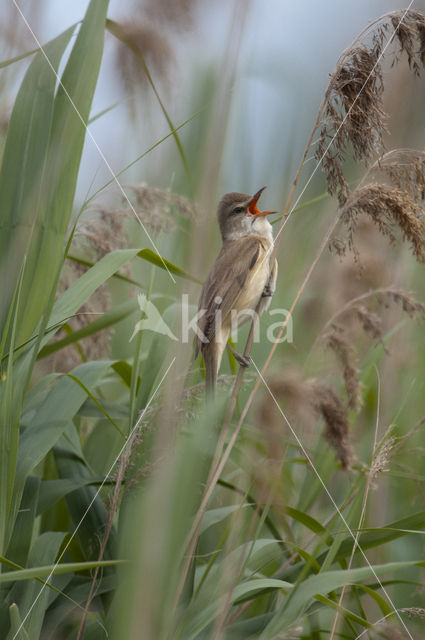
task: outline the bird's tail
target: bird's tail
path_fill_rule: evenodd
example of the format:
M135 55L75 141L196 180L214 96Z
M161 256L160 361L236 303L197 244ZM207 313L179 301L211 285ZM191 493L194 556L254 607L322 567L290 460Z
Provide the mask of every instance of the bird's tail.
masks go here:
M211 348L209 349L205 349L203 353L206 373L206 394L207 398L214 398L216 386L217 374L217 356L216 349Z

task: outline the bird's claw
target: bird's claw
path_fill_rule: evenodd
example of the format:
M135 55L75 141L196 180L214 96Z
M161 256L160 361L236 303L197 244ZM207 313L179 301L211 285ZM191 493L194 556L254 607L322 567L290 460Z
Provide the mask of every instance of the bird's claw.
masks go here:
M264 289L262 295L263 299L265 297L272 297L274 292L271 287L267 285Z
M239 364L244 367L246 368L248 367L252 364L252 360L250 356L244 356L239 354L238 353L235 357Z

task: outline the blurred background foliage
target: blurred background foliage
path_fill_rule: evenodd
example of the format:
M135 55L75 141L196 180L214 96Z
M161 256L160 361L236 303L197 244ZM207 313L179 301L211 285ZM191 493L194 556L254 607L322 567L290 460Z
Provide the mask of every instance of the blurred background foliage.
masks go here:
M267 183L263 208L283 210L318 108L338 58L370 20L399 7L391 2L362 2L342 7L336 3L227 2L210 3L205 0L83 1L66 8L45 0L1 6L0 139L2 158L0 181L1 359L0 430L1 631L5 638L300 638L423 638L424 423L424 268L411 254L400 233L392 244L365 215L358 220L354 238L357 253L334 251L347 232L340 224L315 267L293 313L293 342L279 345L241 430L233 432L271 346L266 329L281 317L265 316L251 354L255 364L245 375L229 431L222 430L236 370L234 359L223 360L218 398L209 408L204 405L202 364L193 361L192 338L185 345L152 331L132 332L143 315L136 298L140 292L153 302L175 334L180 337L182 293L196 310L200 287L220 247L215 211L219 197L228 190L252 193ZM303 167L294 203L280 240L278 287L270 309L290 308L338 210L337 198L327 196L325 175L316 166L313 146ZM424 149L424 76L412 74L402 53L396 67L391 56L383 60L387 119L386 148ZM343 174L352 188L360 181L367 167L346 154ZM12 60L38 46L34 35L46 51ZM239 333L238 348L244 346L249 327Z

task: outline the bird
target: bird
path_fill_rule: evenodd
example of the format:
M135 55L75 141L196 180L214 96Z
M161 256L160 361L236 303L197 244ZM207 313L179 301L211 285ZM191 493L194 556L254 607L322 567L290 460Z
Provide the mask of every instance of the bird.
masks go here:
M249 321L256 309L259 315L269 307L276 285L278 267L276 258L271 258L273 243L272 227L266 216L277 211L260 211L257 206L258 201L266 186L256 192L253 196L236 192L227 193L220 200L217 211L217 217L222 239L222 248L203 285L198 304L198 332L195 350L195 359L201 351L205 363L206 379L206 392L209 397L214 395L219 368L226 345L241 365L245 367L250 365L250 358L237 353L228 342L231 331Z

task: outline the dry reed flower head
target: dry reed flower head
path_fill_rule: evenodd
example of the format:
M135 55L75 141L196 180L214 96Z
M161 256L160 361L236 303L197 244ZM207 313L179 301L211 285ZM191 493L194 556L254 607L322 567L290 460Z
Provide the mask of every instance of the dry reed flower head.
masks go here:
M337 194L341 207L348 198L350 190L343 172L343 164L350 144L356 160L368 162L377 154L381 154L383 149L383 136L386 129L386 115L383 109L384 80L381 60L387 53L388 39L400 45L395 53L392 47L393 64L398 61L402 53L406 54L410 69L417 75L421 66L425 66L425 16L419 12L399 10L385 15L363 32L350 48L342 54L331 77L325 96L322 120L320 124L320 134L315 154L316 159L321 162L327 177L328 190L331 195Z
M349 193L349 188L342 169L346 151L350 142L353 147L355 160L370 159L382 145L382 139L385 128L384 120L385 116L382 106L383 82L381 69L377 64L379 53L376 47L371 50L364 46L360 46L353 49L350 56L340 63L332 76L326 95L325 122L321 128L320 137L315 153L316 160L322 159L322 165L328 179L328 190L331 195L337 194L340 204L344 203Z
M133 21L121 23L122 34L127 44L120 41L117 46L116 59L116 65L119 73L119 77L125 90L131 93L140 84L144 85L149 82L143 65L138 57L140 55L155 79L166 80L173 62L172 49L165 35L157 26L150 24L144 20L137 18Z
M372 637L387 640L405 640L406 638L405 634L400 631L396 626L387 622L380 622L375 625L375 629Z
M346 470L350 465L353 456L352 449L349 439L349 425L347 409L343 403L332 388L325 384L317 380L309 381L312 392L312 402L317 414L322 417L325 423L325 438L329 445L333 447L342 466Z
M400 612L407 613L411 619L417 617L425 620L425 608L415 607L407 607L409 608L405 608L399 609Z
M327 347L333 351L342 367L343 378L348 400L348 407L358 412L362 405L361 387L359 379L359 370L357 364L357 359L355 350L345 335L343 327L333 324L328 334L324 336L324 342Z
M392 302L400 306L404 312L408 314L411 319L415 317L423 321L425 320L425 304L422 302L415 299L411 293L396 289L388 289L383 291L380 297L382 303L387 307Z
M198 0L175 0L171 2L168 0L150 0L147 2L146 13L151 19L174 28L180 28L185 29L191 26L193 19L193 11Z
M396 436L390 435L391 431L391 427L385 435L380 444L377 448L374 454L370 468L369 475L371 482L375 479L377 475L387 472L388 470L391 457L397 443Z
M368 171L368 175L381 175L386 176L392 185L409 192L413 200L422 202L425 198L425 153L416 149L404 148L390 150L386 153L373 164Z
M324 436L329 445L333 447L344 470L348 468L352 459L352 449L349 440L349 425L347 408L332 388L328 385L316 379L304 379L299 372L291 372L281 376L275 375L268 380L268 387L275 398L285 400L285 414L287 413L291 422L296 416L302 424L309 424L322 418L325 424ZM272 457L275 457L277 429L282 430L282 417L277 414L274 406L269 397L264 397L258 408L258 419L269 441L269 448L272 452Z
M284 398L285 402L285 413L288 414L290 421L296 415L302 423L307 425L311 422L312 414L310 403L305 402L305 395L306 391L305 380L301 373L296 370L291 370L286 372L283 376L274 375L269 378L267 382L270 390L274 397L278 398ZM281 434L282 418L278 413L274 404L269 397L264 396L263 400L258 407L258 419L268 437L275 438L275 433Z
M151 0L146 0L142 12L139 6L134 7L134 18L130 21L124 21L119 24L122 40L117 44L116 59L116 65L119 73L119 77L126 91L133 92L137 85L149 83L148 74L154 76L155 83L159 80L166 81L175 63L175 57L170 36L176 31L186 30L192 25L193 17L193 10L197 0Z
M361 385L359 378L358 360L357 351L353 346L357 341L358 333L355 329L357 324L372 341L381 341L386 329L383 319L379 313L381 307L388 308L392 304L398 305L411 319L416 318L420 321L425 321L425 304L415 299L411 293L392 288L383 288L370 291L354 298L348 302L332 316L316 339L315 345L320 344L333 351L342 369L344 384L348 400L348 407L358 412L362 405ZM372 303L376 304L374 310L368 308Z
M124 209L114 208L108 208L101 205L94 204L88 212L90 215L83 218L78 223L74 237L73 245L73 249L88 251L93 259L97 261L110 252L117 249L123 248L128 245L128 236L125 226L125 219L128 215L128 211Z
M362 328L363 328L364 332L370 336L374 340L380 340L383 335L383 322L381 317L376 313L372 311L365 306L360 304L355 307L355 312Z
M341 218L348 229L348 243L350 248L355 247L353 238L358 216L363 213L368 216L378 228L383 235L389 238L391 244L395 244L397 227L401 230L404 239L409 241L413 253L419 262L425 265L425 217L419 204L403 189L383 184L371 184L358 188L348 197L341 211Z
M425 217L423 207L425 192L425 152L410 149L395 149L381 156L369 169L358 186L348 195L340 209L340 217L348 232L346 243L339 239L332 242L330 248L340 256L344 254L347 247L353 251L357 262L360 255L354 237L360 221L365 219L375 226L382 236L387 237L393 246L396 242L398 229L401 233L402 237L410 243L413 254L419 262L424 263L425 257Z
M337 268L330 268L330 261L325 260L319 264L313 277L314 283L312 288L313 294L304 305L302 310L307 322L313 317L321 324L325 322L342 308L351 300L356 298L366 292L390 285L397 276L399 267L394 255L395 252L368 217L362 215L357 222L355 237L355 245L358 256L357 261L347 250L347 244L342 238L338 238L338 244L341 250L337 260ZM349 327L344 322L344 329L349 332L351 341L353 332L357 334L360 326L357 321L350 319ZM331 247L331 253L335 253L335 247ZM326 297L322 294L326 290Z
M173 231L177 228L177 221L179 217L183 218L194 219L194 209L190 201L185 197L166 189L155 188L142 183L134 185L126 185L126 188L130 189L135 196L135 200L137 215L148 229L154 233Z
M348 301L327 323L324 330L319 335L318 340L326 342L329 334L327 329L338 332L343 330L341 326L335 325L337 319L340 323L344 317L344 329L348 323L347 318L351 318L360 322L361 326L370 337L379 339L383 334L383 326L382 319L377 312L371 310L365 305L377 300L379 305L383 305L387 309L393 303L400 306L403 311L411 318L417 317L420 320L425 320L425 304L415 299L412 293L397 289L388 287L369 291Z

